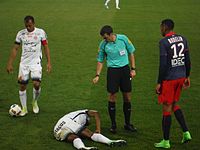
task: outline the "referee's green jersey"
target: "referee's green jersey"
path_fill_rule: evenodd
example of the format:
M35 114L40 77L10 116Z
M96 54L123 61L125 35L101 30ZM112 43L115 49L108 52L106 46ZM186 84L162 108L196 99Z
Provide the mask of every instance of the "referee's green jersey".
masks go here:
M107 67L111 67L116 68L122 67L128 64L129 64L129 59L128 55L134 52L135 50L135 48L131 42L126 35L116 34L116 40L113 42L108 42L105 40L104 40L100 43L98 56L97 57L97 61L102 63L106 57L107 63Z

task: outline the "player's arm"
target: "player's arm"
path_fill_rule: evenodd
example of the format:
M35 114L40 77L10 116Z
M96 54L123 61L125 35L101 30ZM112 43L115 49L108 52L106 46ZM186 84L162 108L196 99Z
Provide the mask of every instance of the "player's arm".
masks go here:
M51 65L50 52L49 48L47 43L44 43L43 46L44 46L44 50L47 61L47 72L50 73L51 71Z
M11 52L7 65L7 71L8 73L12 73L13 71L13 61L15 60L18 50L20 46L20 43L16 43L15 41L15 43L11 51Z
M185 60L186 74L186 79L184 84L183 87L186 88L190 87L190 80L189 75L190 77L191 64L189 52L188 48L185 52Z
M95 118L96 126L96 131L94 132L99 133L101 132L100 121L100 116L98 112L99 111L93 110L88 110L88 112L87 112L89 117L94 117Z
M104 47L105 49L105 43L103 42L102 41L99 47L97 58L97 59L96 74L94 78L93 79L93 83L96 84L98 82L100 74L102 70L103 66L103 62L105 58L105 54L106 56L105 52Z
M129 57L131 69L130 74L131 78L132 78L136 76L136 72L135 68L136 70L135 61L135 57L133 53L132 53L128 55L130 56Z
M103 63L101 62L97 62L96 70L96 74L94 78L93 79L93 83L96 84L98 82L101 71L103 67Z
M124 35L124 39L126 46L127 52L128 50L130 65L131 69L130 73L130 77L132 78L136 76L136 72L135 68L136 70L135 59L134 53L135 51L135 47L134 46L127 36Z
M157 82L156 91L157 94L160 94L161 90L161 84L165 77L167 69L166 70L167 66L167 56L166 49L163 43L160 42L159 44L160 44L159 46L160 50L160 54L159 69L159 73Z

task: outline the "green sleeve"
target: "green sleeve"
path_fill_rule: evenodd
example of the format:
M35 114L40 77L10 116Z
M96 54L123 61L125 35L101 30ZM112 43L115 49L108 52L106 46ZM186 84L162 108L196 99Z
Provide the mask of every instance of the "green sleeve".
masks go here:
M106 42L102 41L99 46L97 58L97 61L102 63L104 60L106 55L105 50L105 43Z
M129 40L127 36L124 36L125 41L126 45L126 46L128 53L134 53L135 52L135 48L131 41Z

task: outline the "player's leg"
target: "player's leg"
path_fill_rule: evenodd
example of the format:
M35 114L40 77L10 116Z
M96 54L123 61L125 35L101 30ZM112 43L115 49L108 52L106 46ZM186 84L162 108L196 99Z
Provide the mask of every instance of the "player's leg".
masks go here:
M31 76L33 83L33 98L32 102L33 110L34 113L39 113L39 111L38 100L41 92L41 88L40 84L41 84L42 71L42 67L39 65L37 66L35 66L31 68Z
M86 147L82 141L78 136L73 134L74 135L70 136L72 135L68 136L68 141L74 142L73 143L74 147L80 150L96 150L99 148L95 147ZM89 130L85 129L81 131L80 135L84 137L89 138L91 137L92 133L89 129L87 129Z
M119 0L116 0L116 9L120 9L119 6Z
M184 143L185 143L191 140L192 139L190 133L186 124L185 118L181 109L176 103L178 101L179 101L183 85L185 81L185 78L181 78L183 79L179 79L177 80L177 84L176 88L177 86L175 93L175 102L173 107L173 111L176 118L176 119L180 125L182 129L183 133L183 137L181 142Z
M132 111L131 106L131 92L123 92L123 109L125 122L124 127L125 130L134 132L137 131L136 127L134 127L134 125L130 123L131 111Z
M109 4L110 0L106 0L104 5L105 5L106 8L109 9L108 2Z
M163 136L163 140L161 140L161 142L153 144L156 146L154 147L161 148L170 148L169 138L171 123L171 118L172 104L163 103L163 113L162 126Z
M110 130L112 133L116 133L116 105L115 107L116 99L116 95L119 89L120 79L119 69L113 68L108 68L107 73L107 90L109 94L108 106L108 110L111 121L111 126Z
M112 133L116 133L116 127L117 129L116 120L116 93L109 93L109 99L108 106L108 110L111 121L111 126L110 130Z
M186 124L184 116L182 112L182 111L178 105L175 105L173 109L175 117L176 117L176 119L180 125L182 129L183 133L183 137L181 143L185 143L191 140L192 139L190 133Z
M20 116L24 116L28 113L27 106L27 97L26 88L26 84L24 84L20 83L20 85L19 96L22 108L22 110L20 114L18 115Z
M39 111L38 100L41 92L40 81L33 80L33 102L32 100L33 112L35 113L39 113Z
M69 142L72 142L74 147L79 150L80 150L85 147L84 143L82 141L78 136L74 134L70 134L67 138L68 143Z
M20 64L19 69L18 79L19 87L19 96L22 107L22 110L19 116L24 116L28 113L27 108L27 96L26 89L29 79L29 67L25 66L24 66Z
M103 135L99 133L94 133L88 129L87 128L85 129L81 132L82 137L83 136L89 138L91 138L93 141L101 143L106 144L112 147L115 146L121 146L126 144L126 141L122 140L111 140Z
M124 118L125 122L124 127L125 130L131 131L133 132L137 130L130 122L131 112L132 111L131 108L131 96L132 86L130 78L130 69L128 65L126 66L121 68L120 73L120 89L122 93L123 99L123 106Z

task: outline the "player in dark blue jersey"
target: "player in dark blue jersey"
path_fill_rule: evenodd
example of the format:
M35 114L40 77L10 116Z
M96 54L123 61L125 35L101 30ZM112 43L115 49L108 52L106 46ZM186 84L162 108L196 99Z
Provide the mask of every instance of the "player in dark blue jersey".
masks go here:
M164 38L160 40L159 44L160 52L160 61L158 81L156 87L156 91L158 95L158 102L163 105L163 116L162 123L163 135L163 139L160 143L155 143L155 147L162 148L170 148L169 135L171 123L171 112L174 112L174 114L183 131L183 136L182 143L186 143L192 139L184 118L183 114L180 108L177 104L179 100L182 88L188 88L190 85L190 81L189 77L190 73L190 61L189 50L188 46L187 41L184 37L173 32L174 22L170 19L166 19L161 22L160 30L161 28L161 33Z

